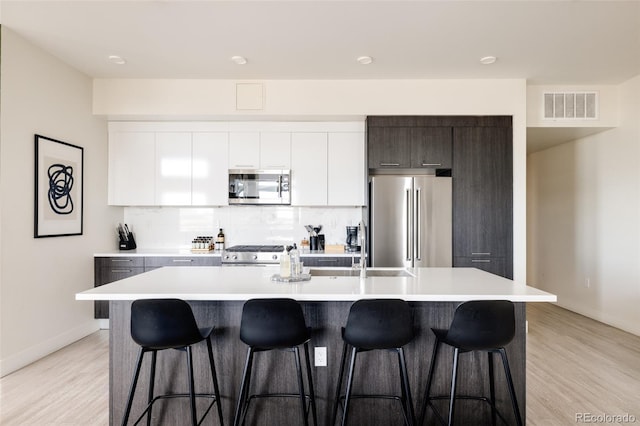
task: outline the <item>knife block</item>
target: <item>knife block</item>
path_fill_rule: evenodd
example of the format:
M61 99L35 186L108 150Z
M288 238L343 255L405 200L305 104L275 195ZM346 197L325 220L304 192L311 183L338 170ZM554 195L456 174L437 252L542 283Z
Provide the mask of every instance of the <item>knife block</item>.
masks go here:
M119 249L122 250L132 250L137 248L133 233L129 232L128 236L128 240L124 240L121 236L119 242Z

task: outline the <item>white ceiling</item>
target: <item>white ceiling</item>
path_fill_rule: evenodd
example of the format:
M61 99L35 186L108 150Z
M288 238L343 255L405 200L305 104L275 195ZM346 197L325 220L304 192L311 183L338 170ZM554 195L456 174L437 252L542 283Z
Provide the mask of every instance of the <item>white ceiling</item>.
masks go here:
M524 78L531 84L554 84L577 85L618 84L640 73L640 0L628 1L482 1L442 1L424 0L402 1L269 1L243 1L131 0L111 1L89 0L61 1L1 0L0 23L89 76L107 78L301 79ZM488 55L498 56L497 62L489 66L479 64L479 58ZM366 67L354 61L361 55L373 56L374 62ZM126 59L126 65L116 65L108 61L108 55L119 55ZM237 66L229 58L240 54L248 59L247 65Z

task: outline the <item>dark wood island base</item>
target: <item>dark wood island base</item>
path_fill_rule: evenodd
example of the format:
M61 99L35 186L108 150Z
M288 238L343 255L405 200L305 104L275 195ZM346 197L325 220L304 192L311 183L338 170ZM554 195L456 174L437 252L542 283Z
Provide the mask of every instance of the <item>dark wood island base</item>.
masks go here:
M231 425L240 385L247 347L239 339L239 328L243 301L191 301L191 305L200 326L214 325L216 329L213 348L220 386L225 424ZM302 301L308 327L314 328L310 347L327 347L328 367L313 367L319 425L330 425L342 345L340 328L345 325L351 301ZM428 370L434 339L431 328L448 328L458 302L409 302L413 311L416 337L405 349L415 413L419 416L423 401ZM138 349L130 336L130 301L111 300L110 308L110 425L121 424ZM354 393L400 394L397 363L393 352L373 351L359 355ZM298 392L292 352L282 352L256 355L251 393L282 391ZM521 413L526 414L526 367L525 302L518 302L516 306L516 337L506 348ZM299 402L292 397L280 400L260 399L253 401L246 422L251 425L301 425ZM353 425L403 425L403 419L398 401L358 399L351 404L349 423ZM460 357L458 394L485 395L489 394L487 357L484 353L465 353ZM183 351L168 351L159 355L155 389L156 394L169 391L182 392L187 389L187 375ZM157 403L154 407L152 424L177 425L190 424L188 400L174 399ZM490 408L481 401L457 401L456 424L478 425L491 423ZM453 350L443 347L441 356L434 380L433 393L445 395L449 393ZM194 346L194 368L196 372L196 392L211 392L211 386L205 344ZM496 396L498 408L510 424L515 423L502 367L496 357ZM141 373L131 418L135 420L146 404L149 368L146 361ZM203 424L218 425L217 416L210 413ZM428 410L426 425L438 424L432 411ZM446 413L447 401L440 401L442 414ZM198 414L203 412L206 401L198 403Z

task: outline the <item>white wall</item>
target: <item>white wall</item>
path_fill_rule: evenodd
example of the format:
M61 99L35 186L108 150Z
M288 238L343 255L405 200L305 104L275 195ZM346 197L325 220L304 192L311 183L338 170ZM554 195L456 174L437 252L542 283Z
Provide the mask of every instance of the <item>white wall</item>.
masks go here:
M564 307L640 335L640 215L640 75L618 86L620 124L618 128L584 138L532 154L528 159L528 280L529 284L558 295L558 303Z
M264 108L260 111L236 111L236 81L218 80L96 79L94 83L94 113L118 119L131 119L160 118L173 120L214 118L263 120L278 119L290 120L296 117L326 117L351 119L368 115L513 115L514 169L514 281L525 284L526 273L526 81L521 79L487 80L272 80L259 82L264 85Z
M122 208L107 208L107 130L105 121L92 115L92 80L30 44L3 25L1 29L1 81L0 172L1 216L0 235L0 374L5 375L98 329L98 323L93 318L92 303L74 301L74 295L93 286L93 252L97 250L112 250L116 248L113 226L122 216ZM33 239L34 199L34 137L36 133L84 147L84 233L80 236Z

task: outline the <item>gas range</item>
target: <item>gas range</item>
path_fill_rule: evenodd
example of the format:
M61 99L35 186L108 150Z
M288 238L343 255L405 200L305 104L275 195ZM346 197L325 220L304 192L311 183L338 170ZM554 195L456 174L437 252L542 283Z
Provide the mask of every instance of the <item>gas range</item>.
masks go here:
M280 245L237 245L225 249L222 255L222 264L227 266L232 265L244 265L279 264L280 256L284 249L284 246Z

